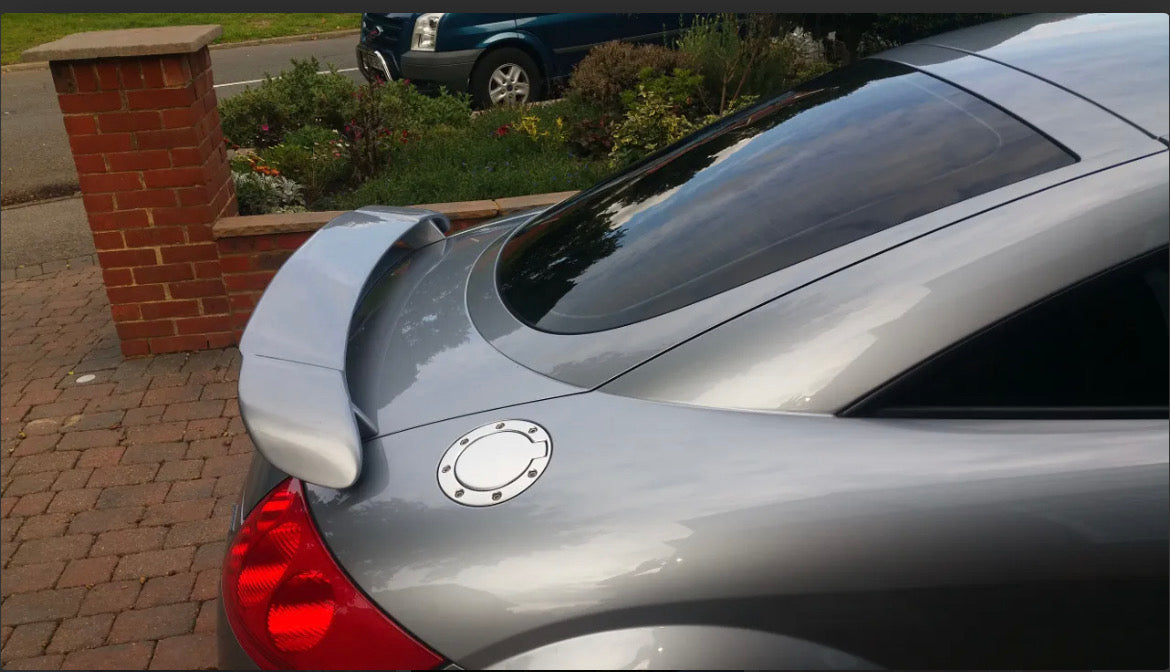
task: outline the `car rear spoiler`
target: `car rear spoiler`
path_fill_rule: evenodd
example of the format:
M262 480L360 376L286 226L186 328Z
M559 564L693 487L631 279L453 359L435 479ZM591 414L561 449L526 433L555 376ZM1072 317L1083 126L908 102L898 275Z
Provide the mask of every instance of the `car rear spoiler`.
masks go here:
M428 210L371 206L343 214L322 227L283 264L256 305L240 343L242 359L239 381L240 413L258 450L270 463L292 476L327 487L346 488L355 482L362 470L362 437L374 434L374 424L351 402L345 374L346 350L351 319L370 279L401 257L443 238L451 225L443 215Z

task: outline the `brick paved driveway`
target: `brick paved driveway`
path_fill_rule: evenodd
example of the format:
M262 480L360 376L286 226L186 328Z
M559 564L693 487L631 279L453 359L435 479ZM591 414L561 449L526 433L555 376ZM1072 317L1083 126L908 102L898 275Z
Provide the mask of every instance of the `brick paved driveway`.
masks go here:
M34 278L5 280L2 284L0 411L2 415L0 599L1 659L4 668L136 669L213 667L217 583L228 520L249 462L252 445L243 428L235 398L240 355L233 349L126 360L122 359L97 266L61 270Z

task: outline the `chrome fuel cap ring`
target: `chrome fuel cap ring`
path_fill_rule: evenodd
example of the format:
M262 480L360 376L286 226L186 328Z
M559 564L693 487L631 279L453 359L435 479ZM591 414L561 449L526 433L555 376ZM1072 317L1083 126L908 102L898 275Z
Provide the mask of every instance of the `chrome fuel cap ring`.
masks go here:
M457 503L474 507L493 506L510 500L534 484L545 470L551 457L552 441L548 433L541 425L525 420L503 420L483 425L461 436L446 450L437 468L438 483L445 495Z

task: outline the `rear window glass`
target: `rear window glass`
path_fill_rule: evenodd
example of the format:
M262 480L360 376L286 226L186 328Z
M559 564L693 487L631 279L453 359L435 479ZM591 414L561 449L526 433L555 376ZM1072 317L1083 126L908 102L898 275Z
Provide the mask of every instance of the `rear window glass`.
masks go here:
M955 87L903 65L877 60L866 60L807 83L796 90L723 121L668 148L526 224L504 245L497 268L500 293L513 315L535 328L556 333L583 333L619 327L672 311L863 237L968 198L1073 163L1076 159L1046 138L1003 111Z

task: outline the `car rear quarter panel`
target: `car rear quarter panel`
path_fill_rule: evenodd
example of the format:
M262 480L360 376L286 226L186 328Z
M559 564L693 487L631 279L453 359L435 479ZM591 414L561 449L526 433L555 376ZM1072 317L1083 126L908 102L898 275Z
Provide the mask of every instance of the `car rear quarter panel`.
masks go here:
M873 664L855 657L808 641L752 630L694 625L673 625L619 629L577 637L550 644L491 665L488 669L517 670L582 669L693 669L726 667L730 658L728 651L734 651L735 669L772 669L782 660L786 667L801 669L875 669Z
M1167 421L877 421L805 415L732 412L642 401L594 392L436 423L371 442L363 478L348 491L308 488L312 511L332 552L363 590L421 640L465 667L489 666L557 642L618 629L697 624L751 630L804 640L881 665L895 667L1076 667L1158 662L1166 632L1167 500ZM446 498L435 481L440 459L450 444L475 427L511 417L542 423L553 437L552 457L542 477L521 495L498 506L471 509ZM717 668L751 664L728 647ZM1142 645L1113 654L1114 640ZM778 658L771 667L796 665Z

